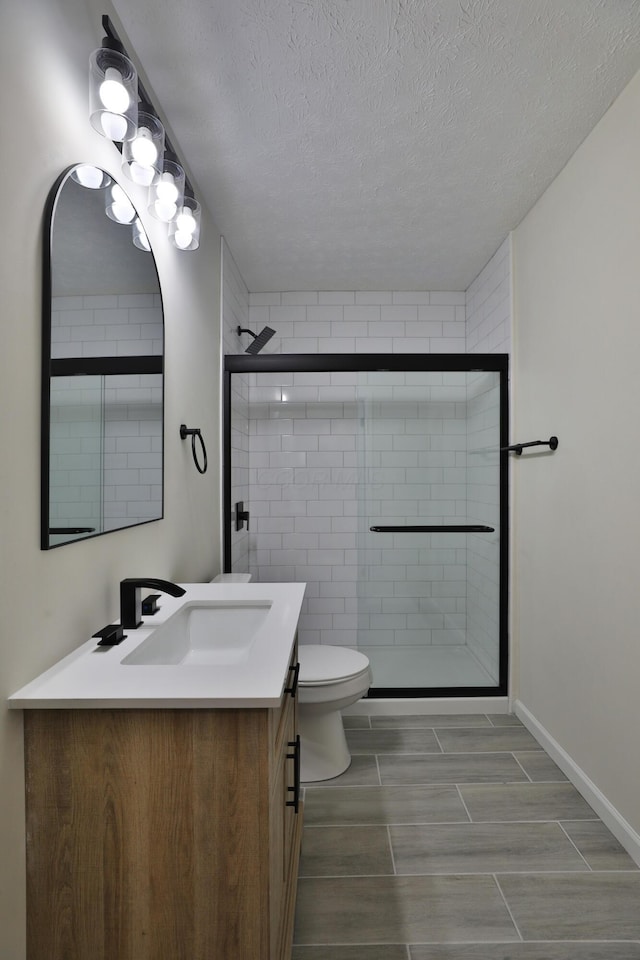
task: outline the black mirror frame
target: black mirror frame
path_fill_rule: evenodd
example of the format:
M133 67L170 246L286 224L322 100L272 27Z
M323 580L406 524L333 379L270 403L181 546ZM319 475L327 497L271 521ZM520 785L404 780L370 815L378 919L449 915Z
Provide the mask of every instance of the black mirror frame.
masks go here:
M161 355L106 358L84 358L55 361L60 368L59 373L70 375L152 373L162 373L162 451L161 456L162 488L160 512L159 516L106 530L91 532L82 528L68 528L69 533L74 532L78 537L55 544L50 543L50 439L51 419L50 384L54 362L51 356L52 297L53 293L52 270L53 262L52 253L54 220L57 203L62 187L78 164L72 164L59 175L50 190L44 207L42 244L43 260L42 305L41 403L41 488L40 523L41 529L40 544L41 550L47 550L152 523L164 518L164 417L165 395L164 361L165 349L164 318L164 304L162 303L163 333L162 340L162 351ZM151 251L152 258L160 295L162 301L162 290L155 257ZM80 359L83 369L77 369Z

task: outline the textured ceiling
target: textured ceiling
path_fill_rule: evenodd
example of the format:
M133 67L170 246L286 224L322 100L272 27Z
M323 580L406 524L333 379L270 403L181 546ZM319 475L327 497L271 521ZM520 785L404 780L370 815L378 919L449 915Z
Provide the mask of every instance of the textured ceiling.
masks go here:
M640 4L635 0L182 0L178 6L150 0L115 0L115 6L136 58L143 67L199 191L231 249L250 290L335 289L466 289L510 230L517 225L640 66Z

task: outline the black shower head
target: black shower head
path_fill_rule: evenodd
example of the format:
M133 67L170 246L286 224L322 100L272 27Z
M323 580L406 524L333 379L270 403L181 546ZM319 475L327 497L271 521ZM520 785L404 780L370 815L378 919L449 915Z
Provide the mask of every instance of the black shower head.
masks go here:
M251 330L238 326L237 331L238 336L244 333L248 333L254 338L252 343L246 348L245 352L254 355L259 353L270 339L273 337L276 331L266 325L259 334L256 334Z

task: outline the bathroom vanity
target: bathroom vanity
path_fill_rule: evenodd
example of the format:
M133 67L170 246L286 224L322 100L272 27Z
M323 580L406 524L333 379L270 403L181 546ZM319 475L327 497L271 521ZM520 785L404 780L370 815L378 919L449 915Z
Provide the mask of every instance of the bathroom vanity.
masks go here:
M25 710L27 842L28 960L285 960L290 957L302 818L296 700L297 666L296 627L305 586L296 584L189 585L182 599L164 598L155 624L130 631L123 643L104 652L91 641L12 697L9 705ZM153 636L187 602L199 608L260 605L271 604L250 645L240 656L226 654L227 663L202 664L202 653L173 664L135 661L135 652L144 642L151 649ZM174 684L173 696L161 687ZM75 685L84 674L85 688Z

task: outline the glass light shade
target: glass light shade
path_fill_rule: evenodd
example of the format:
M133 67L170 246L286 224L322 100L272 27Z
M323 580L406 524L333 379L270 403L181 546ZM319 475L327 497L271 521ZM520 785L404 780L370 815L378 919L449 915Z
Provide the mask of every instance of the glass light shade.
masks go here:
M186 195L175 219L169 226L169 237L174 246L181 250L189 251L197 249L199 245L201 214L200 204L192 197Z
M138 126L134 137L123 144L123 161L122 168L125 173L133 182L145 186L149 186L156 181L160 174L164 149L165 132L162 124L156 117L149 113L138 111Z
M114 183L108 196L105 211L107 216L115 222L123 224L130 224L136 219L136 212L134 207L122 188L117 184Z
M71 175L73 180L82 186L88 189L100 189L106 187L111 183L111 179L106 172L90 164L79 164L72 170Z
M169 223L175 218L183 203L185 183L185 174L183 168L173 160L165 159L162 164L159 177L151 187L149 193L148 211L155 219Z
M114 141L126 141L132 138L136 132L138 121L138 98L137 71L132 62L119 50L104 45L90 55L90 121L95 130L103 136ZM109 43L106 37L104 43Z
M134 221L132 229L133 235L133 244L137 248L146 252L150 252L151 248L149 240L142 224L140 220L137 217Z

